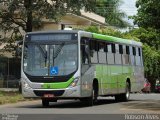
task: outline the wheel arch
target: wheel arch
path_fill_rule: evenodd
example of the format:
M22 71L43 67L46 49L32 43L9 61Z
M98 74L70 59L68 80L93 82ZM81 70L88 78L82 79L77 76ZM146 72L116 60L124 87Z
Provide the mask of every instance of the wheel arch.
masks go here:
M97 91L99 91L99 83L97 78L94 78L93 80L93 84L92 82L93 86L92 87L96 88Z
M126 80L126 84L128 81L130 91L131 93L131 82L130 78L127 78Z

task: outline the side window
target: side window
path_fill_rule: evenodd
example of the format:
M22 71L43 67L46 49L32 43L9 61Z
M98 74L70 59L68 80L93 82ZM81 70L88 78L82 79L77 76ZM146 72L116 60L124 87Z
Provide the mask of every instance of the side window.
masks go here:
M114 58L115 46L116 45L110 44L112 43L107 43L107 48L108 48L107 52L108 50L107 55L107 60L108 64L114 64L114 60L115 62Z
M139 48L139 52L141 53L139 53L141 60L141 66L143 66L143 57L142 52L142 48Z
M115 56L115 64L122 64L122 60L120 52L120 47L119 46L121 45L117 44L115 46L116 51Z
M129 46L123 45L122 48L123 46L123 50L122 59L123 65L129 65L130 64L130 60L129 57L130 51Z
M130 52L129 46L126 46L126 54L128 54L129 56Z
M142 49L138 48L138 55L141 56L141 50Z
M119 45L119 54L123 54L123 46L121 45Z
M130 53L131 65L136 65L135 60L136 51L135 47L131 47L130 45Z
M112 53L116 53L116 51L115 44L111 44L112 52Z
M132 47L132 51L134 56L136 55L136 48L134 47Z
M99 42L98 47L99 48L98 55L98 59L99 63L106 63L106 51L105 53L106 49L106 43L104 42Z
M90 53L91 59L91 63L98 63L98 53L97 55L98 48L97 41L93 40L91 40L90 43Z
M141 66L141 59L140 48L136 47L136 53L137 53L135 57L136 61L136 65L139 66Z
M82 38L81 43L81 56L82 64L89 64L90 60L90 59L89 50L90 52L89 47L89 40L86 39L88 38Z

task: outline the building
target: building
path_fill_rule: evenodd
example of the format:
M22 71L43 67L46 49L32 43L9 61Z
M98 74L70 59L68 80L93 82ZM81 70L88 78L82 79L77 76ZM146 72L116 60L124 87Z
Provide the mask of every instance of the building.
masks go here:
M92 25L102 27L106 26L105 19L105 18L94 13L88 12L83 11L85 10L81 10L81 16L80 16L73 14L67 14L66 16L62 17L61 21L58 23L53 22L55 21L50 21L46 19L43 22L43 26L38 30L60 30L65 28L66 27L74 27L72 28L82 26L88 26Z

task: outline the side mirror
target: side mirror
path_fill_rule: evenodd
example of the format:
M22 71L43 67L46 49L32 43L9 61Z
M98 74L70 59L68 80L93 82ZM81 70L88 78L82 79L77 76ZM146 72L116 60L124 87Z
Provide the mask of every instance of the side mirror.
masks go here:
M19 40L21 41L17 41L15 42L17 46L21 46L23 44L23 40Z

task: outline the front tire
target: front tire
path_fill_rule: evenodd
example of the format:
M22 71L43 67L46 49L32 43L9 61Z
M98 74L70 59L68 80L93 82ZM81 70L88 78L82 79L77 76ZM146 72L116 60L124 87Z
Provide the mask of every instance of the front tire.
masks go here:
M48 107L49 105L49 101L45 99L42 99L42 106L44 107Z
M85 102L88 106L92 106L97 102L98 94L98 84L95 84L94 82L92 92L90 97L86 98L84 98L80 99L81 102Z
M98 82L97 85L94 81L93 86L91 97L88 98L88 104L89 106L93 106L97 101L98 95Z

